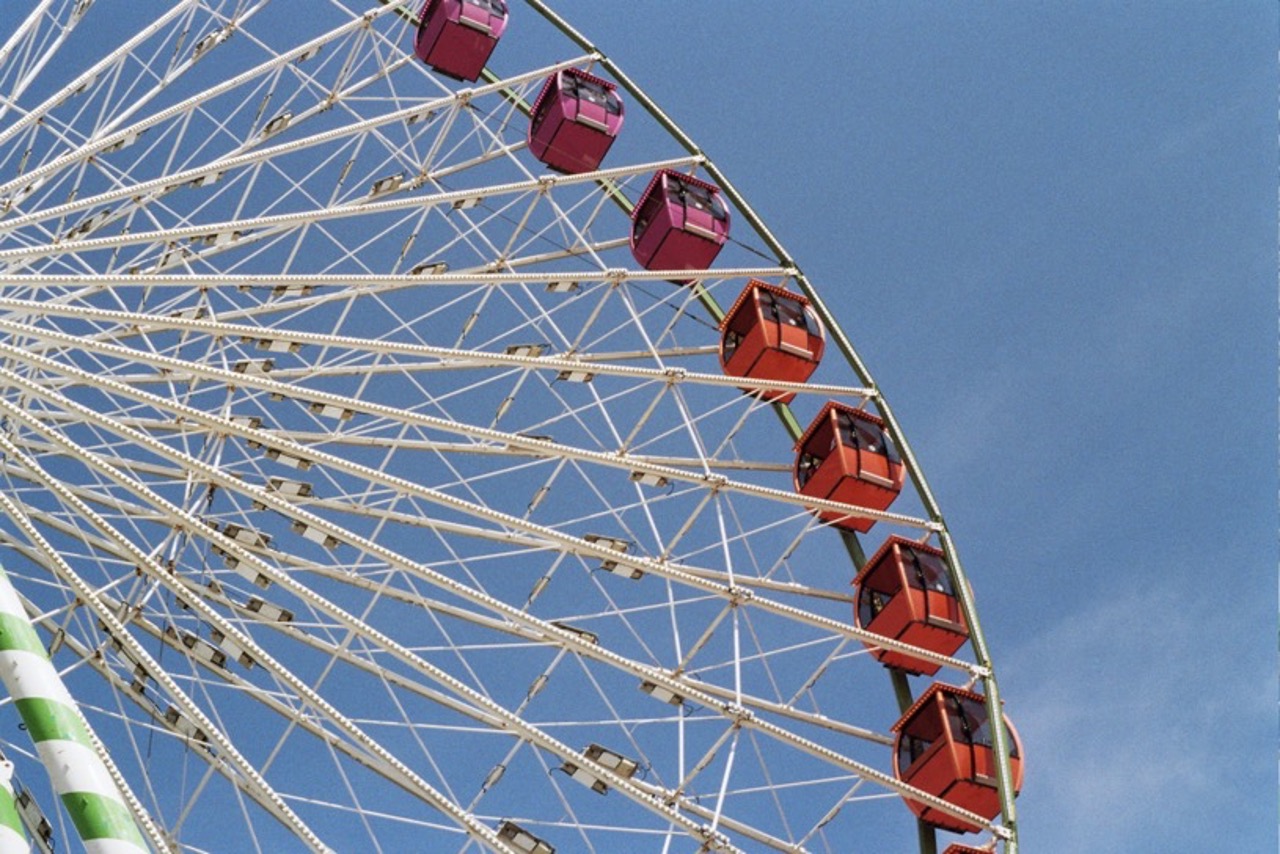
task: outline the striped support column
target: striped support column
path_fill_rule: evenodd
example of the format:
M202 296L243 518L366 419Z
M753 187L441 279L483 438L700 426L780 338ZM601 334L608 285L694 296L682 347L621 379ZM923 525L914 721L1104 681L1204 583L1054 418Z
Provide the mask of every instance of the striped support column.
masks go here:
M30 849L17 808L12 780L14 767L11 761L0 759L0 854L29 854Z
M48 657L6 573L0 567L0 679L12 697L59 796L89 854L139 854L148 850L120 791L93 747L87 724Z

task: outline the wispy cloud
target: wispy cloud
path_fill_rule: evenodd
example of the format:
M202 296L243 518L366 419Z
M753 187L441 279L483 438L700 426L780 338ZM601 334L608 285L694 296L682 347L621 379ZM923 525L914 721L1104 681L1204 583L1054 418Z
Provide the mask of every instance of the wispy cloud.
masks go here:
M1232 606L1227 591L1216 602L1202 590L1185 596L1168 589L1106 590L1110 597L1064 618L1019 650L1002 669L1011 715L1025 740L1028 769L1025 797L1019 801L1021 822L1029 851L1262 850L1239 834L1265 831L1274 845L1274 825L1246 819L1270 814L1276 689L1272 669L1263 655L1240 661L1219 646L1224 632L1240 634L1241 608ZM1241 744L1253 744L1252 759L1241 763ZM1220 823L1231 818L1229 831Z

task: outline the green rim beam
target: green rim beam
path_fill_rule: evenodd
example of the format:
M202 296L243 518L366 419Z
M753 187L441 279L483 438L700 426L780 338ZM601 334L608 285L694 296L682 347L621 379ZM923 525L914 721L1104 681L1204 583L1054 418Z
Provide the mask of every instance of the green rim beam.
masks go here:
M940 525L939 542L950 566L960 605L970 630L970 640L977 663L984 671L982 678L988 714L992 720L1002 720L1002 706L993 667L967 578L942 513L889 405L878 390L869 371L821 297L791 256L723 173L692 140L654 101L596 46L540 0L524 1L582 49L599 57L599 64L691 155L699 159L702 166L759 236L796 280L861 383L872 391L872 397L931 521ZM1002 725L991 727L1003 822L1002 835L1006 854L1017 854L1017 827L1007 733ZM786 403L772 404L790 438L798 441L804 430ZM897 701L903 711L911 705L910 687L903 675L895 673L892 680ZM843 537L857 572L866 558L855 534L849 533ZM716 322L723 319L725 312L710 294L699 287L697 296ZM920 846L922 854L936 853L936 839L932 828L920 823ZM602 185L625 212L630 212L632 204L609 180ZM503 95L527 115L531 108L513 90ZM490 84L502 79L486 68L482 76ZM401 9L399 14L416 26L419 22L417 16ZM380 0L384 5L396 0Z
M862 384L874 392L874 400L931 520L943 527L938 537L953 573L960 604L970 629L970 639L977 663L986 671L982 679L989 717L994 721L1002 720L1002 706L990 657L971 592L953 541L946 529L944 519L912 451L887 403L879 393L869 372L818 293L791 257L733 185L695 143L628 77L598 48L539 0L524 0L569 38L585 50L600 55L600 65L671 134L689 154L701 159L703 167L779 260L781 266L794 270L793 275ZM1005 851L1009 854L1017 853L1016 812L1014 803L1008 739L1003 726L991 726L993 750L997 759L997 771L1002 811ZM794 438L799 438L800 428L788 406L776 405L780 416Z

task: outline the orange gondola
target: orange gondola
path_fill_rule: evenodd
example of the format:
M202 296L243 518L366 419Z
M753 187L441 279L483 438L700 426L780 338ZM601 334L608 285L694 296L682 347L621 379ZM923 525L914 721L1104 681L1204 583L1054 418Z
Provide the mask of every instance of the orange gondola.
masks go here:
M943 551L895 535L890 537L855 577L855 622L860 628L944 655L951 655L965 643L969 633L954 590ZM907 654L872 647L872 655L885 665L914 674L933 676L940 666Z
M821 323L805 297L751 278L721 323L720 359L723 371L730 376L804 383L818 367L826 344ZM795 392L773 391L761 394L765 400L790 403L795 397Z
M797 454L793 475L795 490L802 495L831 500L876 510L886 510L898 496L904 483L905 469L880 417L830 400L820 412L797 443ZM859 532L867 532L874 523L873 519L850 517L836 511L817 511L821 520Z
M989 820L1000 814L1000 800L996 784L996 757L992 748L990 723L984 696L944 683L933 683L891 729L897 733L894 755L894 773L899 780ZM907 798L907 806L922 820L937 827L961 833L979 831L980 826L935 808ZM1023 777L1020 740L1008 719L1002 715L1010 749L1009 760L1015 794L1021 788Z

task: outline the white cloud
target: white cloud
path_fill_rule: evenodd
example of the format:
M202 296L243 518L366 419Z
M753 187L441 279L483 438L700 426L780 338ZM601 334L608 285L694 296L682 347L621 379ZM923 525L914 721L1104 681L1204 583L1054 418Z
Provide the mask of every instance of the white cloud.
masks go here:
M1019 801L1022 838L1027 849L1041 852L1171 850L1220 851L1265 850L1250 846L1246 835L1263 829L1274 844L1274 826L1250 827L1249 815L1271 814L1276 681L1270 667L1259 667L1260 656L1241 661L1217 646L1223 632L1242 633L1232 618L1242 613L1225 597L1215 601L1203 588L1195 597L1160 588L1112 590L1113 597L1063 617L1000 667L1002 689L1026 747L1027 774L1024 795Z

